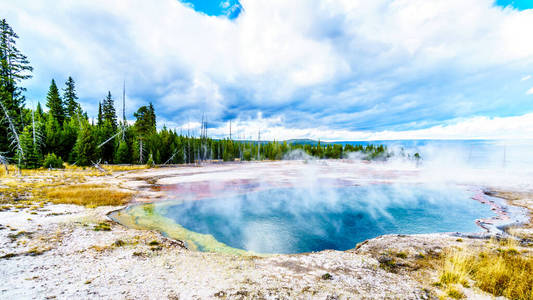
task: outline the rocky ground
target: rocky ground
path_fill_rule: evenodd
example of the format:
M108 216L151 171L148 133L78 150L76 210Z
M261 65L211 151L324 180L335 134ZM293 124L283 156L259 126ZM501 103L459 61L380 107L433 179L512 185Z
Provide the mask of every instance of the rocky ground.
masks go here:
M102 298L125 299L341 299L434 299L443 293L433 285L438 275L438 257L446 249L452 247L480 247L488 241L482 239L461 237L445 234L404 236L388 235L369 240L348 251L329 251L292 255L276 255L265 257L234 256L224 254L189 251L181 242L168 239L156 232L128 228L110 221L106 215L118 207L85 208L80 206L47 204L42 207L4 210L0 214L0 299ZM259 164L247 169L230 165L207 168L177 168L144 170L97 177L92 180L139 192L134 201L154 201L168 196L168 192L158 189L158 184L182 184L207 179L210 174L229 170L237 175L231 180L241 180L266 174L257 174ZM356 167L368 172L355 176L362 180L371 177L374 182L415 176L412 170L391 171L387 169L370 172L365 164ZM531 209L533 202L528 194L499 190L499 195ZM493 298L473 286L463 291L470 298ZM277 175L278 182L290 182L300 171L297 167L292 174ZM525 241L532 236L531 225L518 229Z

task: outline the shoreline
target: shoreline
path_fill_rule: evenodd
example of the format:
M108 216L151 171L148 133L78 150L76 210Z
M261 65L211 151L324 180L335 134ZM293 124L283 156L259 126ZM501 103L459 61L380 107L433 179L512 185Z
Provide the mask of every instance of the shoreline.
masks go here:
M457 237L480 238L485 239L493 237L500 238L505 238L511 236L505 232L505 228L513 226L517 226L528 222L527 209L509 204L505 199L491 196L486 189L477 187L468 187L467 190L474 189L479 189L470 199L489 206L496 216L489 217L483 217L472 221L479 227L479 231L473 232L459 232L455 231L406 234L392 232L376 236L370 239L378 238L384 235L405 235L442 234ZM155 230L163 235L180 242L185 242L185 246L193 243L191 250L201 246L191 240L186 241L184 236L199 235L205 235L184 228L179 224L165 216L154 213L154 215L140 215L131 211L141 211L142 207L158 203L159 204L171 203L176 201L180 202L195 201L214 197L212 190L208 195L204 194L200 195L193 199L173 200L155 200L152 202L130 203L121 208L112 211L107 214L108 218L113 221L124 226L140 229L151 230ZM275 255L284 253L258 253L248 250L231 247L217 240L213 237L214 241L210 243L220 243L230 249L236 249L235 253L242 253L246 255ZM275 187L263 187L260 189L238 189L237 194L253 192L274 188L280 188L280 185ZM175 189L176 185L171 185L167 186L157 185L157 191L167 191L180 192ZM162 224L155 227L152 225L142 225L137 222L141 219L153 220L158 224ZM173 234L173 229L178 229L182 233L185 229L186 234ZM333 188L345 186L343 184L332 186ZM299 252L294 254L304 254L309 252ZM127 221L132 217L136 221ZM208 251L206 249L193 251ZM349 251L350 249L335 251ZM152 224L149 222L144 222L144 224ZM245 186L250 182L244 182ZM204 186L200 181L200 186Z

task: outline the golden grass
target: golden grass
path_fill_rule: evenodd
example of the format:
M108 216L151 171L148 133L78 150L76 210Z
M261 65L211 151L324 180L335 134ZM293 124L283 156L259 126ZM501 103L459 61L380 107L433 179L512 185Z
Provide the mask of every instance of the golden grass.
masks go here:
M89 207L106 206L116 206L125 204L131 199L132 195L131 193L109 188L103 185L89 184L82 184L84 185L63 186L53 187L43 190L43 197L56 204L75 204Z
M533 256L526 254L520 254L516 247L516 242L512 241L492 243L495 247L478 250L471 250L457 249L448 251L445 255L443 264L439 280L439 284L446 285L450 290L454 284L461 284L468 288L470 279L479 288L496 296L504 296L510 299L533 299Z
M113 172L128 171L146 169L150 167L146 165L102 165L101 167L107 171L109 172Z
M85 168L66 164L66 168L59 170L52 170L44 169L24 170L20 173L17 171L15 166L9 166L10 170L9 174L5 173L5 169L0 169L0 210L31 208L34 202L41 202L41 207L44 202L48 202L66 204L75 204L89 207L122 205L131 199L132 193L105 185L85 184L90 177L104 176L112 174L113 171L125 171L145 168L145 166L105 166L107 172L101 172L94 168Z
M472 259L471 254L464 251L458 250L451 250L445 257L443 269L440 275L439 280L440 283L445 285L459 283L468 286L468 281L472 268Z

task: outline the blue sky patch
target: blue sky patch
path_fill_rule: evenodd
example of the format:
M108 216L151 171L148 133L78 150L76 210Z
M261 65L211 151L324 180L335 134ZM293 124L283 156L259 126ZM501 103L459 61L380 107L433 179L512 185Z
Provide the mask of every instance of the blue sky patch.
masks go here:
M242 7L238 0L182 0L180 1L190 6L197 11L204 13L210 16L225 16L230 19L234 19L238 17L242 10Z
M510 6L516 9L520 10L533 9L533 0L496 0L495 3L496 5L504 7Z

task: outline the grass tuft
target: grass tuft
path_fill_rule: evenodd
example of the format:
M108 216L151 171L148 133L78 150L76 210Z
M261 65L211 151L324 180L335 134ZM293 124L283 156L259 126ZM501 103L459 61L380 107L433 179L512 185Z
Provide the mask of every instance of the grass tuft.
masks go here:
M449 287L454 284L461 284L468 288L469 279L473 280L477 287L496 296L502 296L512 299L533 299L533 257L525 255L520 255L518 251L514 248L512 242L506 243L498 243L508 248L488 249L479 252L463 250L454 250L447 252L444 258L444 264L439 279L439 283Z
M453 287L449 287L447 290L447 294L450 298L457 299L461 299L465 298L465 294L457 289Z
M111 228L109 223L103 222L101 223L100 223L93 228L94 231L111 231Z
M112 244L117 247L121 247L127 245L125 244L127 243L122 240L117 240Z

